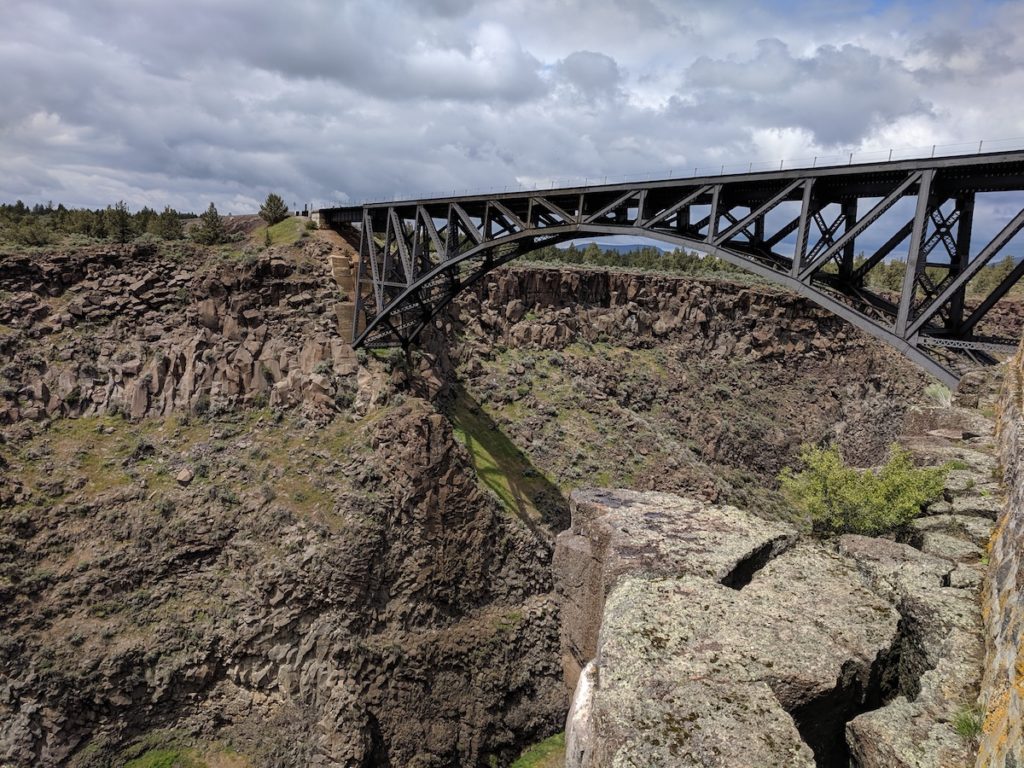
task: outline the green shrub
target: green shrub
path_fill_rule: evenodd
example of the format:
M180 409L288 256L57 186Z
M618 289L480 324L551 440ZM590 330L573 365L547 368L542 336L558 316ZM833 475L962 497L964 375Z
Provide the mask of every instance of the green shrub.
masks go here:
M53 240L53 236L50 230L41 222L34 218L24 221L13 230L13 240L18 244L26 246L41 246L49 244Z
M199 218L199 224L191 231L191 236L194 241L206 245L214 245L227 242L228 238L223 219L219 214L213 202L211 202L207 210Z
M890 458L884 466L874 470L860 470L846 465L835 446L824 449L806 445L801 449L800 458L805 468L798 472L790 468L784 469L779 477L782 494L800 512L809 518L816 533L825 534L857 533L867 535L877 535L904 525L920 513L922 505L936 497L943 489L948 467L915 468L909 452L894 444L890 449Z

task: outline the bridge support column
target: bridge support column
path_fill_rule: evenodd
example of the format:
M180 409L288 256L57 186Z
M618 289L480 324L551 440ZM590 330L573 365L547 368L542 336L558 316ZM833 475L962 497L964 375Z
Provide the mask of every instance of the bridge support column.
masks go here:
M710 212L709 215L708 232L706 240L709 244L713 242L718 233L718 228L719 210L722 185L720 184L713 188Z
M687 205L681 208L675 215L675 231L680 234L683 234L687 232L691 224L691 207Z
M955 277L963 273L969 263L970 255L970 246L972 234L975 197L973 192L957 197L956 206L959 216L957 223L956 250L955 256L951 258L951 272L950 277ZM966 288L966 284L960 287L950 300L949 307L949 314L946 325L948 330L955 332L959 330L964 320L964 312Z
M855 239L851 238L843 247L839 264L839 275L844 280L849 280L852 274L855 255ZM857 215L858 203L856 198L842 202L842 214L844 218L844 233L849 233L857 222Z

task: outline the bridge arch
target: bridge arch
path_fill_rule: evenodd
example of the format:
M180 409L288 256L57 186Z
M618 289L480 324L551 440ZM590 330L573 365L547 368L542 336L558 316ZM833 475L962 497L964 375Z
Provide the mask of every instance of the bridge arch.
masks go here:
M479 267L473 270L468 279L460 279L436 301L429 304L426 312L420 311L418 321L406 337L399 336L397 341L404 346L411 342L463 291L497 268L540 248L590 236L639 236L721 258L731 264L786 288L850 322L871 335L895 348L933 376L953 387L957 380L947 369L884 326L860 314L822 290L761 265L739 252L691 238L658 231L619 226L571 225L552 232L547 228L528 231L479 244L441 264L401 292L384 311L369 321L356 339L356 346L367 343L381 330L389 327L389 318L403 307L416 302L416 296L423 286L466 263L479 262ZM499 253L510 245L518 245L525 242L531 244L525 249L518 248L509 255L492 258L491 254ZM535 239L539 235L546 238L538 243Z

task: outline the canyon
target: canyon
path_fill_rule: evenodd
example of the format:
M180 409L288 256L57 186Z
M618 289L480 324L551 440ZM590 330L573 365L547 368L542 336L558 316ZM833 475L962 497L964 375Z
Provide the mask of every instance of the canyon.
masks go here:
M122 765L311 766L508 766L529 746L567 727L567 765L610 765L616 753L649 765L737 765L737 754L791 765L967 765L975 745L956 734L951 721L986 689L984 750L1006 762L1020 729L1017 519L1002 502L1001 467L1019 496L1018 398L996 376L968 376L952 404L937 405L925 395L928 379L901 357L804 300L756 282L522 264L498 270L464 292L413 353L352 350L334 274L353 252L336 233L317 231L286 245L237 253L182 244L131 244L0 255L0 766ZM925 463L958 462L941 499L900 538L815 541L778 491L776 477L806 443L834 443L859 467L873 466L895 440ZM796 613L808 624L799 641L785 634ZM739 722L755 742L736 739Z

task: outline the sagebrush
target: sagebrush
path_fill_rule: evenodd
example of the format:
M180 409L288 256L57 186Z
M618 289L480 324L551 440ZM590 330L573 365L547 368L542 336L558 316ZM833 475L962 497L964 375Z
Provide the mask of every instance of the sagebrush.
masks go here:
M836 447L823 448L807 445L801 447L800 458L804 468L798 471L786 467L779 476L781 491L789 503L810 520L814 531L821 534L857 533L867 535L877 535L903 526L919 514L924 504L936 498L943 490L948 467L919 468L914 465L910 452L894 444L890 448L888 461L878 469L862 470L846 465Z

